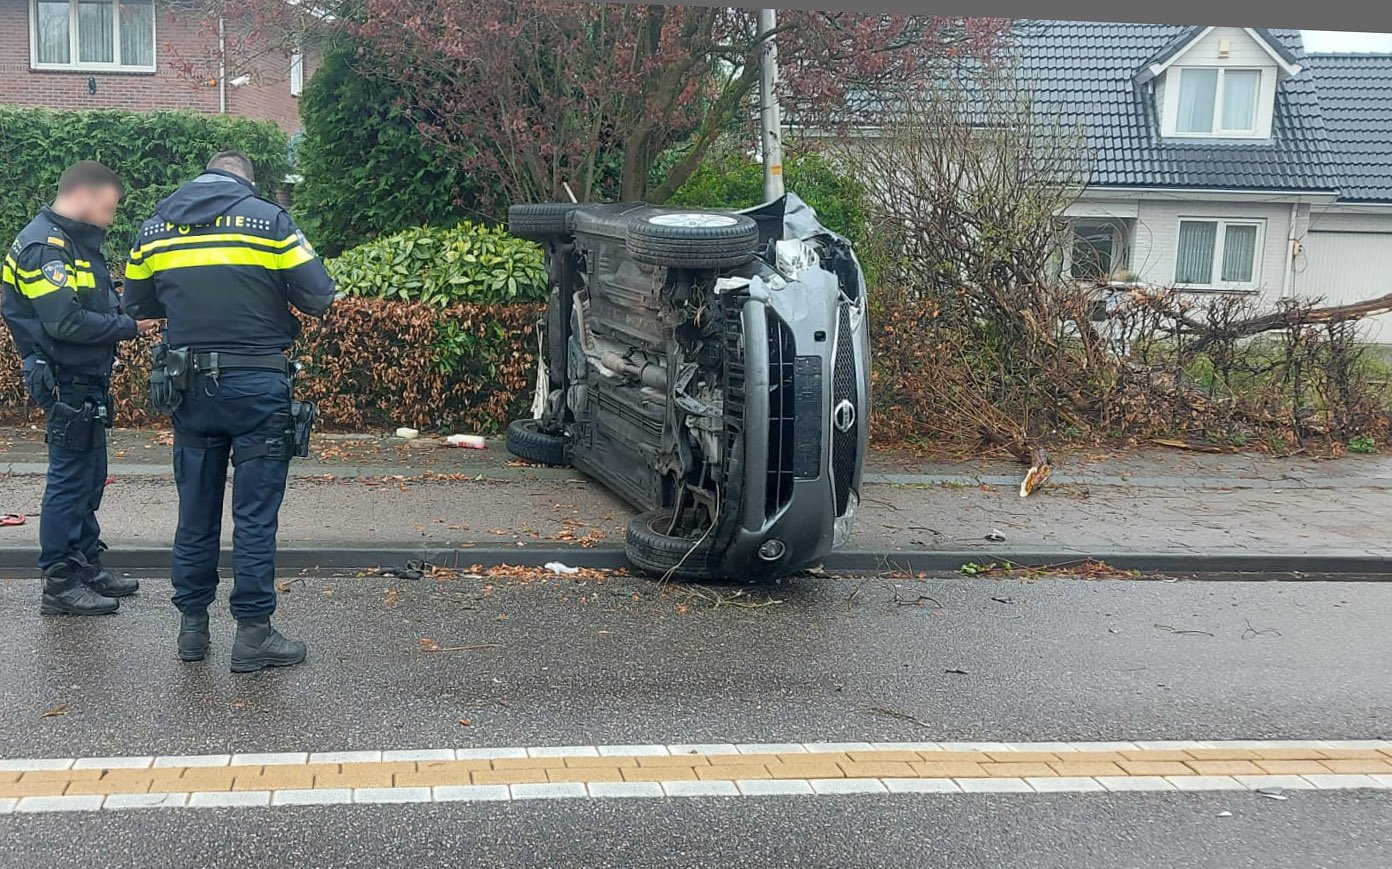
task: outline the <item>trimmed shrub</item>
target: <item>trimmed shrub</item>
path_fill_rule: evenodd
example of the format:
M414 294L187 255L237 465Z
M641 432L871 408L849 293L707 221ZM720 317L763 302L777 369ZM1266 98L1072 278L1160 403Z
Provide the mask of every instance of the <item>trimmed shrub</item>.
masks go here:
M308 320L294 351L307 368L295 387L297 396L317 402L321 411L320 426L326 430L389 430L404 424L418 429L497 433L512 419L526 415L531 400L536 361L535 324L543 309L534 305L434 305L366 299L347 299L337 302L323 320ZM121 343L119 356L124 365L113 378L112 397L116 425L169 427L168 416L150 411L148 401L149 348L152 337ZM0 421L38 421L40 412L28 404L12 344L0 345Z
M352 296L425 302L429 304L539 302L547 298L547 278L542 250L537 244L510 236L504 229L465 222L448 229L417 227L365 243L325 263L341 290Z
M533 305L451 305L443 308L421 303L384 302L379 300L342 300L324 320L309 321L297 349L307 369L301 391L303 396L317 402L326 421L336 428L356 430L389 429L404 425L426 430L498 433L511 419L526 416L531 401L536 361L535 323L543 310Z
M272 199L287 171L287 138L275 124L228 116L207 116L188 111L139 113L115 110L66 111L0 106L0 241L5 247L42 206L53 201L58 177L66 167L84 158L101 161L122 176L127 191L114 224L107 233L106 255L113 263L124 263L139 224L149 217L155 204L185 182L200 173L213 153L227 149L242 149L252 158L264 195Z
M332 256L382 234L421 224L448 225L467 217L488 216L479 210L479 181L457 166L456 159L422 135L402 105L400 84L357 71L364 64L342 46L329 50L322 66L305 88L300 104L305 136L297 144L297 169L304 179L296 187L295 215L322 253Z

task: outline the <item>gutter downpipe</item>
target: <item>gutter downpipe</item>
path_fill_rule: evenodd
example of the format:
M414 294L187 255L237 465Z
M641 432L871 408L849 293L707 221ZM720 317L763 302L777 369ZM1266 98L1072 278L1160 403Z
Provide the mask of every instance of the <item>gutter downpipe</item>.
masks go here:
M218 17L218 48L219 52L218 61L219 114L227 114L226 65L225 22L223 16Z
M1284 259L1284 270L1281 295L1283 299L1290 298L1293 292L1293 263L1297 246L1296 230L1299 202L1295 201L1291 204L1286 251Z

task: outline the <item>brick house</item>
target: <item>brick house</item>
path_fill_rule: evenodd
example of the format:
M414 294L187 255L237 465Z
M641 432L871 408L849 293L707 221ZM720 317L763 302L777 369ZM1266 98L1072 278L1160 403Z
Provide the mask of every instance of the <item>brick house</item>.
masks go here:
M172 0L0 0L0 103L67 109L116 108L133 110L190 109L209 114L225 113L275 122L289 134L299 128L298 96L318 62L313 47L292 54L272 47L257 51L233 22L224 23L219 39L219 20L194 4Z

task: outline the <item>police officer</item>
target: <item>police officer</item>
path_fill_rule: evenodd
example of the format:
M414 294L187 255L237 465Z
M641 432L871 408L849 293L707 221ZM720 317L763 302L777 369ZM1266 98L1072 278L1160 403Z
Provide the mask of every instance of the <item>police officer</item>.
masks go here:
M179 494L179 518L172 558L173 603L182 614L177 649L182 661L204 660L210 643L207 610L216 594L223 496L229 458L233 466L233 581L229 607L238 625L231 655L231 670L239 673L300 663L307 656L305 643L284 637L269 624L277 602L274 581L276 534L290 456L292 366L284 354L298 335L299 324L289 307L314 316L324 315L335 297L335 286L307 240L283 209L258 195L251 161L240 151L215 154L205 172L160 202L135 239L126 275L125 302L136 316L167 319L165 372L173 382L174 472Z
M115 577L101 566L100 526L96 518L107 478L106 428L110 425L109 384L117 343L158 327L155 320L138 321L123 313L101 250L105 228L112 223L124 187L119 177L104 164L83 160L61 173L56 200L23 228L9 249L0 272L0 309L21 357L24 381L32 398L45 412L49 463L41 510L39 567L45 579L40 610L46 614L100 615L116 612L119 598L137 592L137 581Z

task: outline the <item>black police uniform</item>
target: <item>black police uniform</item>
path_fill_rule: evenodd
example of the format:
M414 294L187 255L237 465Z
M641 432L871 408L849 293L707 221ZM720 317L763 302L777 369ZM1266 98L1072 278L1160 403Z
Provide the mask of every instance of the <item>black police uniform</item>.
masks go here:
M175 606L186 615L203 613L215 597L224 488L229 457L234 465L232 503L234 521L232 615L239 620L265 619L275 610L274 565L278 514L286 483L289 454L280 449L292 401L289 363L284 354L298 335L299 323L288 307L316 316L328 311L336 288L306 239L281 207L258 196L254 185L230 173L209 170L162 201L140 230L127 267L124 298L127 309L140 318L167 318L166 344L173 349L188 349L195 368L173 411L175 476L181 504L171 566Z
M47 207L19 233L5 257L0 280L3 315L23 362L24 382L33 399L45 411L49 461L40 525L41 556L38 565L48 576L74 574L99 592L116 592L110 598L134 592L135 583L116 580L100 568L101 539L97 516L107 477L106 428L110 421L108 391L117 342L137 336L136 320L123 313L101 250L103 229L61 216ZM52 610L46 586L45 611Z

